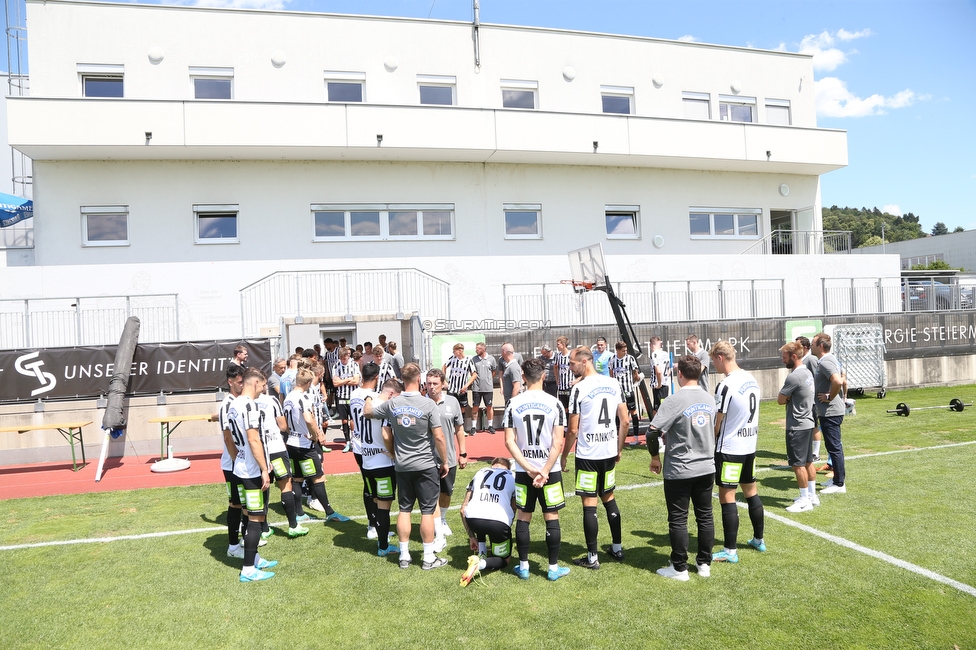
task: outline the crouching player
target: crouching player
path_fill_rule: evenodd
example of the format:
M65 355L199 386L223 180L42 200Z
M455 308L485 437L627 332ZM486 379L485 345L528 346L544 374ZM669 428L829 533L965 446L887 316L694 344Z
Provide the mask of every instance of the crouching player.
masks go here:
M258 554L257 550L267 512L265 493L270 484L269 474L264 447L261 438L261 412L254 401L266 388L266 379L260 370L249 368L244 372L242 393L228 407L229 430L224 432L225 446L234 459L234 489L238 490L241 502L247 511L248 522L244 537L244 563L239 582L261 581L273 578L275 573L264 570L276 566L278 562L263 560Z
M492 460L490 467L480 469L469 484L461 508L461 518L469 537L471 548L480 554L469 556L467 569L461 577L460 585L465 586L481 571L502 569L507 565L511 550L511 525L514 515L514 502L515 482L509 459L498 457ZM487 555L487 540L491 545L491 556Z
M540 359L532 359L521 365L529 390L512 398L503 417L507 447L516 463L515 490L517 511L516 542L520 563L513 570L523 581L529 578L528 554L530 543L530 522L538 500L541 506L545 523L549 565L547 578L553 582L569 573L571 569L557 565L561 539L559 512L566 504L562 486L560 455L563 449L566 414L560 400L542 390L546 364Z

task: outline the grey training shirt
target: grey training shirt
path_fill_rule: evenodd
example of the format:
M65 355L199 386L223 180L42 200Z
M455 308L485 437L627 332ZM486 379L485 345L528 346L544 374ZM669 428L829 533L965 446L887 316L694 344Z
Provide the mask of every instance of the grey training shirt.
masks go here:
M840 375L841 371L839 362L832 353L826 353L819 360L818 372L815 376L815 394L829 393L831 389L830 377L834 374ZM827 403L822 403L819 399L815 399L819 415L828 417L845 415L846 409L843 397L839 390L834 399Z
M437 403L439 411L441 424L445 439L447 451L447 464L449 468L457 466L458 462L456 447L456 439L455 432L457 426L463 426L463 417L460 405L457 399L452 395L442 392L441 401Z
M439 410L434 402L416 392L404 392L378 405L374 405L373 418L382 418L389 422L392 429L396 456L396 470L401 471L420 471L436 467L438 463L436 458L433 437L433 428L441 426Z
M789 398L786 407L786 427L787 431L814 429L813 411L814 391L814 378L807 368L802 364L797 366L787 377L780 394Z
M494 390L493 382L494 372L497 366L495 359L491 355L487 355L483 358L476 354L471 359L476 371L477 376L470 389L475 392L489 393Z
M714 420L715 398L696 384L682 388L662 402L661 406L653 420L651 426L665 433L665 456L663 466L663 476L665 480L688 479L715 473L714 456L715 443Z

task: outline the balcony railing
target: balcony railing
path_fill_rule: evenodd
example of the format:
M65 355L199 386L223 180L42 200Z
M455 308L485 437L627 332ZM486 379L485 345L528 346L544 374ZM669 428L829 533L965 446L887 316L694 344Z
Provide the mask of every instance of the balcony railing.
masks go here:
M816 254L851 253L851 231L815 231L775 230L745 250L742 254L757 254L761 255L778 254Z

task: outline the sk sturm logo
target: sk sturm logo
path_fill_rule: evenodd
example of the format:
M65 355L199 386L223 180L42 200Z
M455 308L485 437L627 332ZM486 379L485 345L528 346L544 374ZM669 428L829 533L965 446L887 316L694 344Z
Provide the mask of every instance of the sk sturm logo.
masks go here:
M38 351L19 356L15 362L15 368L17 372L28 377L32 376L35 377L41 386L31 392L31 397L48 392L54 389L57 382L56 378L53 374L40 370L44 364L43 360L32 361L31 363L24 363L40 356Z
M401 419L400 423L403 427L407 428L411 426L413 422L409 415L404 415Z

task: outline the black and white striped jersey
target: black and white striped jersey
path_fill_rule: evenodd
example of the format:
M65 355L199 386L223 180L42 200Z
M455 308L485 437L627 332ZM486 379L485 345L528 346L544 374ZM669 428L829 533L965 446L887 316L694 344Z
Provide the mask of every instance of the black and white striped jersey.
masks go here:
M464 389L471 374L476 372L474 365L470 359L465 357L459 358L452 355L445 363L445 367L444 371L447 378L447 392L455 394L461 393Z
M564 354L557 351L554 355L555 362L554 369L557 374L557 390L569 392L571 384L574 378L569 365L570 352L568 351Z
M357 388L357 384L338 385L337 379L346 379L360 375L360 371L359 364L350 358L349 362L345 365L338 361L332 368L333 381L336 383L336 398L339 400L348 401L353 391Z
M609 363L609 372L611 376L616 378L620 385L622 394L626 396L632 394L634 389L634 371L639 371L637 363L634 357L627 353L624 357L613 356Z

